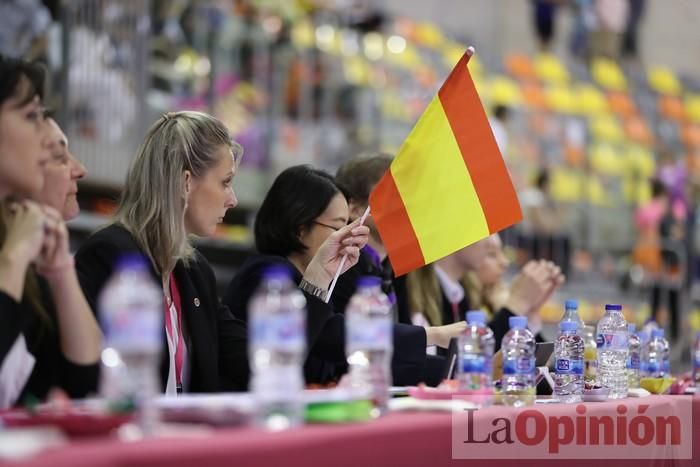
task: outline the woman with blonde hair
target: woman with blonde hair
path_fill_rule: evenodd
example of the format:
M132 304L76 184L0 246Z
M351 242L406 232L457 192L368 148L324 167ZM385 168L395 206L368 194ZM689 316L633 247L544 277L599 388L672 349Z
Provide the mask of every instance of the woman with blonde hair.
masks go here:
M94 310L99 293L114 270L118 258L126 253L139 253L149 258L152 278L162 286L164 312L172 317L164 332L168 347L161 364L161 377L166 393L187 392L209 392L246 389L249 375L246 326L217 298L215 276L207 261L190 243L189 236L210 237L227 211L238 203L231 185L242 154L240 146L232 140L226 127L214 117L198 112L183 111L165 114L149 130L130 167L124 191L113 223L89 238L77 253L76 259L84 291ZM317 256L305 270L304 277L309 284L324 288L323 279L335 273L343 255L348 254L347 269L356 263L356 248L366 243L367 229L354 230L349 226L337 231L321 247ZM331 313L323 302L307 294L308 328L307 338L312 346L322 325Z

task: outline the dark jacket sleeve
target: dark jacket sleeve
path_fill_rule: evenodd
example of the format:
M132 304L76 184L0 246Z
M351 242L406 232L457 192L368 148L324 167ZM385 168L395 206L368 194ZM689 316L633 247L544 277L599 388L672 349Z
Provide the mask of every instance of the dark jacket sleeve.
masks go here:
M22 310L20 304L4 292L0 292L0 366L24 328L27 322L27 315L26 310Z
M220 383L222 391L247 391L250 374L247 346L247 328L244 322L236 318L226 305L219 300L216 289L216 281L214 273L207 261L198 252L198 267L204 277L204 283L207 284L208 302L216 304L216 313L218 340L218 368Z
M84 365L74 363L65 358L61 352L58 363L59 368L58 377L59 378L58 385L72 398L84 398L97 391L98 385L100 367L99 363Z

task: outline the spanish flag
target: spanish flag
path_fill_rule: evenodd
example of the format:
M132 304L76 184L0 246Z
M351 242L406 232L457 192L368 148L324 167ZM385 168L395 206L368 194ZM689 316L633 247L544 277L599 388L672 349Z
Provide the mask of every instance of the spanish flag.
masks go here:
M472 50L464 54L405 140L387 172L383 175L370 196L370 205L373 218L385 246L395 274L399 276L444 257L458 250L520 221L522 217L518 199L467 67Z

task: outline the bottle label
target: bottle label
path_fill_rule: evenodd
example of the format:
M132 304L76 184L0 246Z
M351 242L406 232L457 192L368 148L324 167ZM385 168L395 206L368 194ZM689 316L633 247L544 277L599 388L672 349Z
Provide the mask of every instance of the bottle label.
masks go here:
M487 369L486 360L482 355L475 354L471 353L463 354L462 361L462 369L463 373L485 373Z
M609 333L602 333L598 334L596 341L597 347L598 349L609 350L627 350L628 346L628 337L626 333L622 332L613 332Z
M101 326L103 331L105 347L111 347L120 351L137 352L159 352L163 344L163 316L159 309L155 311L145 305L141 307L134 307L127 311L117 310L112 310L107 314L101 316Z
M255 347L259 347L286 352L303 352L305 345L305 321L302 313L282 313L263 317L252 315L250 322L250 328L251 344Z
M506 375L532 375L535 368L535 361L534 357L521 356L523 357L513 357L505 358L503 364L503 373Z
M627 360L627 368L630 369L635 370L639 370L640 368L640 354L637 352L631 352Z
M556 359L556 374L562 374L583 375L583 359L561 359Z
M390 319L382 319L370 318L362 316L346 316L346 335L347 340L346 344L348 352L359 350L386 350L391 349L393 345L392 326Z

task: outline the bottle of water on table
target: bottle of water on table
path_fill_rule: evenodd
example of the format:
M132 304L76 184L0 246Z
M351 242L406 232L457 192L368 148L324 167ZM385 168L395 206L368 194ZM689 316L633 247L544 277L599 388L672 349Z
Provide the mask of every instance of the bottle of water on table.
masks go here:
M584 342L580 335L577 334L577 323L574 321L562 321L559 325L560 332L555 343L555 385L554 392L560 401L566 403L573 403L580 402L582 398L584 382L583 377L583 370Z
M653 378L662 378L668 376L669 357L670 351L668 343L664 336L664 329L656 328L651 331L651 337L645 348L645 376Z
M535 394L535 337L527 328L527 317L515 316L509 318L510 329L504 337L502 342L503 362L503 376L502 387L504 404L519 407L534 404Z
M159 371L164 339L163 308L163 292L153 281L145 258L137 254L121 256L116 265L115 271L101 292L98 303L99 318L104 337L104 349L101 357L102 365L100 393L107 399L114 403L132 402L138 410L139 423L143 434L150 435L156 430L159 419L158 412L153 399L162 392Z
M628 378L626 368L628 349L628 331L627 324L622 314L622 305L608 304L605 308L605 313L598 323L597 328L597 359L598 363L597 370L599 380L603 387L607 387L610 391L608 397L613 400L627 397L628 387Z
M636 331L636 327L634 323L629 323L628 326L629 342L628 346L629 350L627 362L627 368L629 388L639 388L641 363L642 359L641 353L642 349L641 344L641 340Z
M351 387L361 392L369 393L380 413L386 412L391 384L391 362L393 351L393 317L391 303L381 289L381 278L373 276L359 278L356 292L351 299L346 309L345 316L346 338L346 352L348 367L348 379Z
M306 302L303 295L292 281L291 272L285 267L270 267L263 272L262 280L249 305L249 356L252 375L251 380L251 389L257 405L257 423L270 430L281 430L302 424L304 411L303 396L304 383L303 370L304 354L305 350Z
M565 312L561 322L568 321L575 322L577 326L577 333L581 334L585 325L585 324L578 314L578 304L577 300L570 299L565 301Z
M474 392L473 400L478 403L489 404L492 400L490 394L492 390L491 363L494 346L493 332L485 325L485 314L480 311L470 311L466 314L468 325L464 332L458 337L457 376L460 390Z

